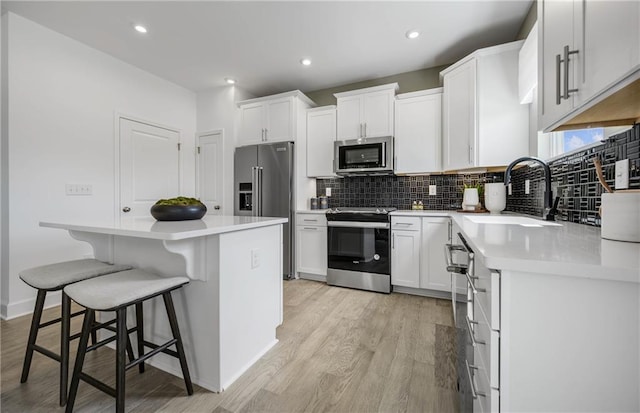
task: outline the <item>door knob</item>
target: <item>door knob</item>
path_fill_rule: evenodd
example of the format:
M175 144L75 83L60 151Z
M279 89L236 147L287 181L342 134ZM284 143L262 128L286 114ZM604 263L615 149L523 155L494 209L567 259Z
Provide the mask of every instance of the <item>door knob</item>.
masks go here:
M122 211L126 213L130 212L131 210L131 208L127 206L126 206L122 208Z
M220 210L221 209L220 205L215 205L214 208L216 210Z

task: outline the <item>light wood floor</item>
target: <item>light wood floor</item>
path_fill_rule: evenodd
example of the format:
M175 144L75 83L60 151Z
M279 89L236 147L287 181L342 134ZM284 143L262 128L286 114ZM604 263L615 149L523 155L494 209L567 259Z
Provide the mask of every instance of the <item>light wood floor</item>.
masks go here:
M280 342L222 394L212 393L197 386L193 395L188 398L182 380L152 367L140 376L135 368L127 372L127 410L134 412L457 412L455 332L449 301L393 293L389 295L332 287L314 281L296 280L285 282L285 322L276 332ZM30 319L26 316L1 323L1 412L45 412L64 411L58 405L58 364L36 352L28 382L20 385L19 380ZM77 412L113 412L115 400L81 381L76 408ZM110 384L114 384L114 352L106 347L87 355L84 367L88 372ZM50 327L40 332L38 343L57 350L58 327ZM59 309L55 308L46 311L46 320L55 317ZM76 331L80 326L80 317L73 321ZM75 358L75 341L71 361Z

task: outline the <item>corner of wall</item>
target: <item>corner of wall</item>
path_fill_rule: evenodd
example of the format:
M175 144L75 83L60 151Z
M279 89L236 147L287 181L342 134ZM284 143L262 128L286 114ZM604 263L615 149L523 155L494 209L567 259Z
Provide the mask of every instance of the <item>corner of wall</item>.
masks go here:
M9 13L5 13L0 18L0 92L1 97L0 104L0 305L0 316L7 318L7 312L9 285L9 259L8 224L9 220L8 199L8 133L9 129L8 110L9 91L8 86L8 27Z

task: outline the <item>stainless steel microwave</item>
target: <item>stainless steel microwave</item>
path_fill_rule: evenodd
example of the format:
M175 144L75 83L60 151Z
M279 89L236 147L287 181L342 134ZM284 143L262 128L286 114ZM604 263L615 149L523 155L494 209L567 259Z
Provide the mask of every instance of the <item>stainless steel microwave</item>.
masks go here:
M369 175L386 175L393 174L393 137L389 136L388 137L366 138L338 141L334 142L334 172L338 175L348 176Z

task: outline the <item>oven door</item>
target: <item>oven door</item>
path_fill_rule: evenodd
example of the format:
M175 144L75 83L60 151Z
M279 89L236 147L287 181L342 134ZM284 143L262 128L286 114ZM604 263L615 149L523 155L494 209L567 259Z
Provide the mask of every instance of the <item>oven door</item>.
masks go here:
M328 221L328 268L359 272L382 274L390 274L389 223Z

